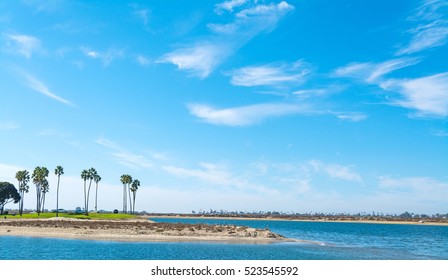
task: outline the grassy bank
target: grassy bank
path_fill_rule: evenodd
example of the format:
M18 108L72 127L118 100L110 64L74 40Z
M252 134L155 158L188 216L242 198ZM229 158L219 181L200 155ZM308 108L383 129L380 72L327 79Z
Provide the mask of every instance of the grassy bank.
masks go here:
M91 213L87 216L83 214L65 213L59 213L59 217L69 218L82 219L88 219L109 220L113 220L132 219L137 217L135 215L127 214L100 213ZM56 213L47 213L36 214L38 213L28 214L23 214L22 216L16 215L2 215L8 219L38 219L36 218L47 219L56 217Z

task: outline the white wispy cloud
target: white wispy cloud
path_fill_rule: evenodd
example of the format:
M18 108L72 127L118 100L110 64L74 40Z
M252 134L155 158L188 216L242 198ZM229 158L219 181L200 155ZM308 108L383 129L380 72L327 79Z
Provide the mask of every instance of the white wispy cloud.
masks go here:
M346 77L358 79L363 81L367 83L376 84L383 79L385 75L399 69L414 65L420 62L420 59L416 58L399 58L395 59L389 60L382 62L376 63L372 62L358 63L351 63L345 66L338 68L334 70L333 75L337 77Z
M151 62L148 58L142 55L137 55L136 58L136 60L140 65L145 66L149 65Z
M362 180L361 176L353 170L353 167L349 166L345 166L337 164L327 164L323 162L316 160L310 160L309 162L310 166L314 169L314 171L319 173L322 172L327 175L333 178L344 180L357 182L361 182Z
M150 18L151 14L151 10L149 8L143 7L140 5L136 3L132 3L127 6L130 6L132 8L132 12L135 17L138 18L146 27L149 23Z
M432 178L426 177L399 177L383 176L379 176L378 179L379 187L387 189L402 192L412 192L425 193L431 196L442 193L446 196L448 196L448 182L444 182L438 181Z
M297 90L293 92L293 94L301 96L313 96L324 95L328 93L327 89L305 89L303 90Z
M138 9L140 10L135 10L134 13L137 16L143 21L144 25L148 25L149 21L150 10L148 9Z
M294 9L294 6L293 6L289 4L285 1L281 1L281 2L277 4L273 3L267 4L269 5L262 4L246 9L245 9L241 11L236 14L237 17L242 18L257 17L267 15L272 15L272 13L279 12L290 11Z
M154 168L154 163L146 154L138 153L131 152L124 148L123 148L118 144L108 139L104 138L98 138L95 142L100 145L109 149L113 151L110 154L118 163L135 169L143 168L144 169L150 169Z
M163 166L162 169L166 172L177 177L184 179L192 179L201 183L205 183L208 190L210 184L227 191L232 190L238 190L241 194L249 192L249 193L257 195L267 195L277 193L279 192L274 188L267 187L249 178L243 173L234 170L230 170L227 166L220 164L202 162L198 164L200 168L187 168L175 166ZM196 187L203 188L203 186L195 184Z
M336 113L337 118L341 119L342 120L356 122L362 121L366 119L367 119L368 116L366 114L358 112L348 112L344 113Z
M292 94L293 94L300 98L306 98L313 97L324 96L341 92L347 88L348 87L337 83L323 86L316 88L301 89L293 91Z
M415 110L417 111L415 116L428 117L448 117L448 72L415 79L390 79L380 84L383 89L390 91L398 92L402 98L391 102L392 104Z
M38 51L40 49L41 43L39 39L33 36L22 34L3 34L5 42L5 46L4 51L17 54L23 56L27 58L31 58L34 52Z
M171 63L177 66L181 70L185 70L193 76L197 76L201 78L205 78L228 56L232 46L226 43L220 44L209 42L202 42L192 46L178 49L165 55L156 62L161 63Z
M83 46L83 47L80 48L81 52L86 56L92 59L100 59L104 67L107 67L116 59L124 56L124 50L115 48L110 48L107 50L103 52L96 51L89 48Z
M239 7L247 3L249 1L247 0L229 0L222 2L215 5L215 12L218 14L220 14L226 11L229 12L233 12L234 8Z
M412 54L428 49L444 45L448 42L448 20L446 16L448 8L448 2L445 0L425 0L417 9L415 14L407 19L410 21L417 22L417 26L408 30L408 33L413 34L412 38L408 44L400 48L396 53L396 55Z
M217 125L236 126L249 126L260 122L268 118L303 113L308 113L309 111L305 105L280 103L268 103L221 109L217 109L208 105L192 103L187 105L188 108L191 114L208 123Z
M239 86L244 86L248 87L257 86L277 86L290 83L298 83L303 81L305 76L311 71L305 68L303 63L301 61L291 64L280 63L274 64L275 63L256 66L249 66L234 70L228 73L231 77L231 84Z
M14 177L17 171L22 170L25 168L14 165L0 162L0 181L16 182L14 181L16 181L15 177Z
M73 135L72 133L68 132L62 132L52 128L45 128L47 129L43 129L37 132L36 135L43 137L62 138L67 138Z
M63 9L69 2L70 1L60 0L48 0L44 1L36 0L22 0L21 2L26 6L27 6L34 9L37 13L44 12L50 13Z
M14 130L19 128L19 124L15 122L9 121L0 121L0 130Z
M258 34L265 31L268 32L273 30L284 16L295 8L284 1L277 4L272 3L268 5L262 4L255 4L255 6L243 10L235 14L233 22L222 24L207 24L212 34L191 44L177 49L162 56L157 62L162 63L170 63L175 65L181 70L187 71L190 75L205 78L219 65L227 58Z
M49 90L47 86L41 81L35 77L23 71L21 71L22 74L25 78L29 87L34 90L48 97L66 105L73 106L75 106L72 102L66 99L65 99Z
M444 130L441 129L437 130L432 130L431 133L432 135L440 137L448 137L448 130Z
M185 178L193 178L212 184L224 186L236 186L240 187L246 184L242 181L235 178L236 177L224 167L222 166L210 163L200 163L200 169L189 169L180 167L172 166L166 166L162 167L163 170L178 177Z
M295 9L293 6L284 1L277 4L273 3L267 4L257 4L253 6L242 10L235 14L234 21L223 24L208 24L207 27L213 32L219 35L230 36L228 35L235 36L235 39L239 41L239 43L244 43L258 34L262 32L270 32L275 28L280 20ZM227 37L226 39L231 39Z

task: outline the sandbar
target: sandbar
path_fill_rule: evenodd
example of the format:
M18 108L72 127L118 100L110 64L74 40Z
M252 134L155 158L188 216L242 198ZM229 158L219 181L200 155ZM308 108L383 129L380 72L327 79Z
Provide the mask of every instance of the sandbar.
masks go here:
M20 219L0 220L0 236L19 236L73 239L102 240L117 241L140 242L198 242L231 243L260 244L280 242L290 242L294 240L286 238L267 229L259 229L242 226L224 225L191 224L171 223L158 223L147 220L140 219L132 220L85 220L66 218L52 218L48 219Z

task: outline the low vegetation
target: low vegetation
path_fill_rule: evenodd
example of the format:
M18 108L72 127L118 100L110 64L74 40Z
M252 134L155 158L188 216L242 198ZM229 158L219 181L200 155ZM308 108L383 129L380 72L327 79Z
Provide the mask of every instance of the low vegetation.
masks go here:
M66 213L59 213L59 217L71 218L78 219L84 219L107 220L115 220L132 219L137 217L135 215L127 214L100 213L89 213L89 217L84 214ZM34 219L38 218L47 219L55 217L57 213L44 212L39 214L35 213L22 214L22 216L18 215L2 215L7 219Z

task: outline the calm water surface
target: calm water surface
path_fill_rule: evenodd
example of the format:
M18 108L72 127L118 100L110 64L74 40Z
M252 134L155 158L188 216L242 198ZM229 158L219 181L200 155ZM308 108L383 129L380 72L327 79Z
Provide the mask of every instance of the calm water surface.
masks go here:
M417 259L448 259L448 226L438 226L376 224L311 222L241 220L156 218L152 220L160 222L200 223L217 224L228 224L243 225L258 228L268 228L287 237L313 241L318 244L304 243L249 244L180 243L139 243L81 240L68 240L44 238L18 237L0 237L0 259L22 259L29 260L33 259L102 260L141 260L212 259L257 259L320 260L373 259L377 260L398 259L408 260Z

